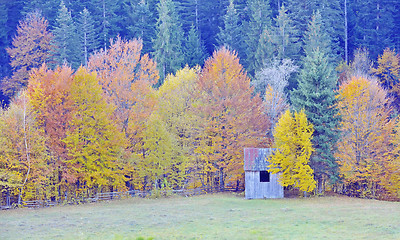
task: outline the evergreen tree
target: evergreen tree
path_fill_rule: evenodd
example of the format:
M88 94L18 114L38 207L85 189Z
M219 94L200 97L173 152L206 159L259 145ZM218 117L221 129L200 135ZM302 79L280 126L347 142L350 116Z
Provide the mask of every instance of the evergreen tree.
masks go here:
M202 65L207 56L204 45L203 44L194 25L193 24L190 30L186 39L184 51L185 59L185 64L190 65L188 66L193 67L197 65Z
M200 4L201 0L181 0L180 3L179 8L179 12L182 22L182 29L187 33L189 32L193 25L197 32L199 32L199 25L200 15L199 17L200 11Z
M56 47L54 54L54 59L58 65L62 65L66 63L70 64L75 70L80 64L79 49L79 37L77 33L77 29L75 23L72 18L71 13L66 7L63 1L60 2L60 7L56 21L56 25L53 31L54 37L54 41L53 43Z
M177 15L175 6L172 0L161 0L158 5L157 9L159 16L158 15L156 38L154 41L154 55L159 69L160 75L160 80L157 86L161 86L167 74L172 73L181 68L183 63L184 57L182 52L182 48L183 32Z
M219 46L226 46L231 50L235 50L238 54L240 59L244 59L245 53L243 46L242 30L242 26L239 22L239 17L236 10L234 5L233 0L231 0L229 5L227 8L226 13L224 17L224 22L223 27L219 27L220 31L217 36L217 42Z
M264 46L261 42L260 39L264 29L271 27L271 12L269 2L269 0L249 0L248 5L249 17L249 21L245 24L246 34L246 58L245 65L250 74L254 75L255 72L259 70L263 65L262 59L257 59L257 53L265 51Z
M344 36L344 24L337 24L343 22L341 14L342 8L339 1L319 0L288 0L287 5L288 13L293 21L293 23L296 27L298 31L295 38L299 39L298 45L302 45L304 40L303 37L303 33L307 31L307 24L311 19L314 12L319 11L322 17L323 26L331 42L332 49L335 60L339 60L339 56L343 54L343 48L342 44Z
M205 44L208 54L210 55L213 53L214 49L218 44L217 39L217 35L219 32L219 28L215 26L223 26L223 18L226 12L226 8L229 4L228 0L202 0L199 6L199 31L201 38Z
M376 59L378 55L381 54L386 47L393 48L395 47L395 40L393 37L393 27L397 25L394 24L395 18L395 12L399 12L394 9L393 10L394 4L389 1L377 0L367 0L363 1L349 1L349 32L351 33L349 37L349 43L350 47L353 51L358 48L366 48L370 51L372 58Z
M298 81L298 88L292 91L291 99L294 109L299 110L304 109L310 121L314 126L313 147L316 149L311 158L311 166L314 171L318 185L318 192L322 193L325 181L330 180L332 184L338 178L337 165L333 155L338 137L338 120L337 110L334 106L336 101L334 88L336 87L337 79L332 68L329 64L329 59L327 55L327 50L322 42L323 38L317 36L323 36L321 24L317 21L318 17L313 17L313 21L308 25L308 29L305 35L305 43L304 50L306 53Z
M294 60L299 60L299 46L298 41L300 40L296 37L297 31L287 11L283 4L279 11L279 13L274 20L274 26L270 29L266 28L264 31L261 39L260 48L256 55L259 62L261 62L267 59L274 58L280 60L288 58Z
M57 15L57 10L59 10L55 7L60 5L60 0L32 0L28 1L22 1L24 2L23 6L23 10L22 12L23 14L37 11L41 13L41 15L47 19L49 23L49 26L55 26Z
M97 0L96 9L94 16L96 16L95 21L99 23L100 35L99 37L101 46L106 50L110 40L116 37L120 31L121 22L122 16L118 16L116 13L121 0Z
M81 62L86 66L87 66L88 58L91 53L98 49L98 45L97 32L96 34L94 23L90 13L85 7L84 9L81 13L80 11L79 25L78 25L80 30L79 35L80 33L80 41L82 54L82 58Z
M154 16L150 10L148 1L144 0L132 0L127 3L127 9L129 9L128 16L129 21L131 26L128 26L128 30L130 33L131 37L137 38L141 38L143 43L143 52L148 53L152 52L152 40L155 36L155 24L156 20Z
M330 42L328 37L323 26L322 17L319 11L316 11L308 25L308 31L305 32L304 37L304 45L303 49L306 56L311 55L313 51L318 50L322 51L327 55L331 54L330 45L331 47Z

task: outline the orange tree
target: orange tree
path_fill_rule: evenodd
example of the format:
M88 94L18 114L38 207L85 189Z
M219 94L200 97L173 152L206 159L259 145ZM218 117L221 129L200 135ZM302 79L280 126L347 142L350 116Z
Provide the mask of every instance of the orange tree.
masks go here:
M34 69L31 74L28 87L28 95L32 106L32 110L35 115L37 126L42 130L41 133L45 138L50 154L49 168L52 182L51 187L52 191L48 193L57 198L61 198L61 192L66 189L65 183L69 181L71 176L70 172L65 163L67 156L65 143L62 141L66 136L66 132L69 127L69 122L71 118L72 102L70 99L70 89L73 80L72 69L66 66L58 67L54 70L47 69L46 64L38 69Z
M25 19L20 22L17 31L17 35L13 38L12 47L6 49L10 56L13 73L12 77L3 81L3 92L10 97L17 93L21 88L27 86L29 75L29 71L40 66L50 58L52 49L51 42L53 38L53 34L47 30L48 24L46 20L37 12L35 12L27 15Z
M225 48L222 48L215 52L212 57L207 60L196 87L197 89L195 98L199 98L199 102L194 109L202 120L201 131L197 139L197 146L196 153L199 154L203 168L200 173L201 179L204 184L211 184L218 185L222 188L226 183L243 181L243 147L255 147L262 146L269 124L268 118L261 112L263 107L261 98L257 95L253 96L253 88L250 87L250 80L240 63L236 53L232 52Z

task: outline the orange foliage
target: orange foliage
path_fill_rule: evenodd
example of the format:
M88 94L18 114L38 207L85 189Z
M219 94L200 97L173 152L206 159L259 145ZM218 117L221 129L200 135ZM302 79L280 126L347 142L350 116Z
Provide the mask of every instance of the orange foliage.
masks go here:
M7 48L7 51L11 59L11 65L13 69L13 76L9 79L3 82L3 91L7 96L12 96L23 87L27 85L30 70L41 66L45 61L49 59L52 48L51 42L53 38L52 33L47 30L48 22L38 13L32 13L27 15L26 19L20 21L17 31L17 35L13 39L11 48Z
M112 40L110 48L106 52L102 51L92 56L89 60L88 66L89 70L97 72L98 79L102 87L108 102L116 106L115 116L120 125L121 129L128 135L128 126L132 115L134 115L138 104L143 103L148 100L147 96L152 93L152 85L156 83L159 77L155 62L146 54L141 56L142 44L141 40L135 40L125 41L118 37L114 43Z
M214 53L212 57L207 60L198 82L197 97L200 102L196 110L203 120L203 133L199 137L200 141L196 151L200 156L203 163L203 171L200 175L208 177L202 181L212 182L216 174L221 187L230 181L238 181L243 180L243 147L257 147L262 145L269 125L268 119L262 114L263 108L262 101L259 96L252 96L253 90L250 86L250 81L240 63L237 54L223 48Z

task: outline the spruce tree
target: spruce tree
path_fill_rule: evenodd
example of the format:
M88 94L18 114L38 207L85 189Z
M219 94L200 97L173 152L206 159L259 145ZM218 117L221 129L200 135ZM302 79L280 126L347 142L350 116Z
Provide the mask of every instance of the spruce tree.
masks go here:
M311 166L314 171L318 185L318 192L322 193L325 181L328 180L332 183L336 181L338 176L337 167L334 156L334 152L338 136L338 121L337 110L334 106L336 101L334 88L335 89L337 82L337 78L335 75L334 70L329 63L328 50L325 46L330 44L324 43L324 34L317 16L314 16L308 27L308 29L304 37L305 41L304 51L307 53L302 62L303 64L299 76L297 89L293 90L291 94L291 99L294 110L304 109L306 114L310 121L314 126L313 147L316 149L311 158Z
M257 59L261 62L271 58L282 60L288 58L296 61L299 60L300 55L298 42L299 40L296 36L298 31L293 24L292 20L287 12L287 10L283 4L279 11L279 14L274 18L274 22L273 26L269 29L268 27L264 29L264 31L260 40L260 48L256 55Z
M245 52L243 48L244 43L244 39L242 37L243 33L241 24L239 22L239 17L236 10L234 5L233 0L231 0L229 5L227 8L226 13L223 19L224 19L223 27L219 27L220 31L217 36L217 42L219 46L225 46L231 50L235 50L238 54L239 58L244 60Z
M263 59L257 59L257 53L264 51L264 46L261 42L260 39L265 28L271 28L271 12L269 2L269 0L249 0L248 5L249 17L249 21L245 24L246 34L246 40L245 38L246 46L246 57L245 66L252 76L257 71L263 66Z
M134 38L138 38L142 39L143 45L143 49L141 50L145 53L149 53L152 52L152 41L155 37L155 24L156 20L153 14L150 10L148 1L144 0L129 1L131 2L127 6L128 12L128 17L130 24L128 27L128 31L130 32L130 36Z
M190 65L188 66L193 67L197 65L203 65L205 60L207 56L205 48L196 29L194 25L193 25L188 33L184 47L185 64Z
M98 35L96 31L95 32L95 27L94 22L89 11L85 8L84 9L81 13L80 11L79 21L78 25L80 30L79 32L80 36L80 42L82 54L81 55L81 61L84 66L87 66L88 58L94 51L98 49L99 45L98 38L97 40Z
M79 48L79 37L77 33L77 29L75 23L72 18L71 13L66 7L63 1L61 1L56 21L56 25L53 31L54 36L54 40L53 44L56 48L54 55L54 60L58 65L69 64L76 69L80 65Z
M184 58L182 51L183 32L181 28L175 6L172 0L161 0L157 6L158 16L156 38L154 41L154 56L158 66L160 74L160 80L156 87L161 86L167 74L172 73L181 68L183 64Z

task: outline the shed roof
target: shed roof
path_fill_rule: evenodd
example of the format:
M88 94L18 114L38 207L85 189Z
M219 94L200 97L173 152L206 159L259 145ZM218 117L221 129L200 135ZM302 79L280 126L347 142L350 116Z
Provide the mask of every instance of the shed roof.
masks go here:
M268 164L267 159L270 154L271 154L273 149L269 148L245 148L244 151L244 170L247 171L266 171L268 168Z

